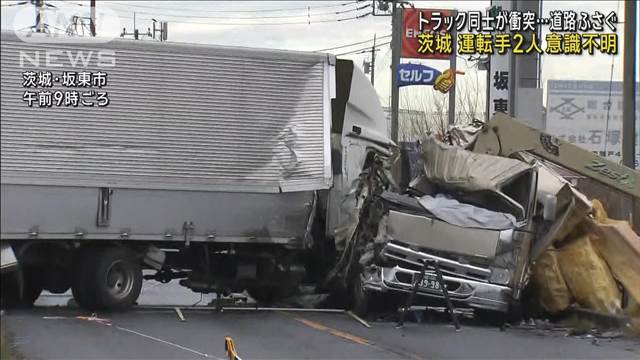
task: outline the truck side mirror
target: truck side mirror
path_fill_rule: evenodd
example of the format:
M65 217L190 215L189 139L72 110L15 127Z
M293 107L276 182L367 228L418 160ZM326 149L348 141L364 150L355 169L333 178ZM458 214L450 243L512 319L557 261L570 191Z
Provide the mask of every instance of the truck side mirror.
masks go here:
M554 195L548 194L544 197L543 206L543 219L549 221L553 221L556 219L557 203L557 197Z

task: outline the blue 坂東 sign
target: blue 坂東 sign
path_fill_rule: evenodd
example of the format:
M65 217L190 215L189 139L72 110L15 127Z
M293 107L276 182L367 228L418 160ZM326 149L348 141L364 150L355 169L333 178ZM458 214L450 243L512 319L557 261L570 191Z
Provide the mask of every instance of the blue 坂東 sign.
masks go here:
M397 74L399 87L411 85L433 85L436 79L441 73L440 71L424 65L407 63L399 64Z

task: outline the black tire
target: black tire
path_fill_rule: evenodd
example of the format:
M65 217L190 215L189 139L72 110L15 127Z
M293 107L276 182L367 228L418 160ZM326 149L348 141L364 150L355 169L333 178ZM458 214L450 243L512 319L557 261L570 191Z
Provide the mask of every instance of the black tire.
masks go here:
M1 287L0 294L0 305L3 309L16 307L19 303L20 297L20 293L19 284L16 278L16 272L11 272L6 274L2 274L0 283Z
M384 302L382 294L375 292L366 290L362 283L362 277L360 273L357 273L354 278L350 287L351 302L350 307L353 312L359 316L364 318L373 313L381 311L384 306Z
M36 271L29 269L25 269L23 273L24 279L22 297L20 301L20 305L26 307L32 307L34 303L40 295L43 289L43 283L42 285L40 274Z
M518 324L522 320L523 316L522 308L520 304L516 302L514 302L509 305L509 309L506 313L502 312L480 309L475 309L474 314L476 318L485 323L492 326L496 326L500 327L508 323L512 325Z
M43 274L44 289L54 294L63 294L69 290L71 285L72 274L73 273L65 269L51 269L45 274Z
M74 268L71 287L73 296L79 307L89 310L93 310L97 308L97 303L93 288L92 282L93 263L97 256L97 249L81 249L76 255L74 261Z
M22 269L7 274L3 274L1 281L1 306L4 308L25 308L32 307L34 303L40 295L43 289L39 278L37 272L27 269ZM21 292L20 281L22 276L22 290Z
M142 285L142 272L141 267L133 252L128 249L119 247L111 248L97 248L86 252L84 257L78 260L79 272L74 280L73 293L77 303L82 307L90 310L94 309L113 310L125 310L134 305L140 293Z
M287 288L275 286L259 286L248 289L248 294L260 304L268 305L283 300L296 294L297 287L293 287Z
M261 287L255 287L248 289L249 295L260 304L270 304L280 299L280 297L278 293L278 289L275 287L270 287L265 286Z
M474 317L482 323L491 326L502 327L506 322L506 314L501 312L481 309L474 309Z

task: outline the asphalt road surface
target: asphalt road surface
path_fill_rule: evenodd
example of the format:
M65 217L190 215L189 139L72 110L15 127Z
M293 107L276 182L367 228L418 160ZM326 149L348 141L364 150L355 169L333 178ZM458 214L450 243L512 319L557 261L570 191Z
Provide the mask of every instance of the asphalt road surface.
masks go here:
M28 359L225 359L224 338L229 335L234 339L240 358L246 359L448 359L452 358L521 359L543 358L640 359L640 342L636 340L579 338L560 332L509 328L502 332L497 328L463 322L462 331L457 331L443 319L426 322L409 322L399 330L393 322L375 321L367 328L344 313L320 313L285 311L228 310L221 312L206 310L182 310L185 321L179 319L176 312L170 308L163 310L146 307L122 313L96 314L99 319L76 318L91 315L67 304L69 295L44 295L37 301L35 309L6 311L1 317L3 326L17 352ZM210 301L177 286L154 286L152 281L147 283L140 301L141 305L179 304L183 306Z

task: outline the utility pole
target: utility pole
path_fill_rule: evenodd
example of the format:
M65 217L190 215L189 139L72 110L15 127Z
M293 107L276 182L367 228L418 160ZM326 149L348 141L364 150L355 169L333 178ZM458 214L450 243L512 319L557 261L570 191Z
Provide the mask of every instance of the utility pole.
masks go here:
M455 125L456 113L455 114L456 107L456 83L454 80L453 87L449 90L448 97L448 121L449 125ZM454 72L453 76L455 81L455 72L457 64L457 34L455 26L454 26L451 32L452 42L452 53L450 57L450 69ZM457 15L457 11L453 11L453 18L455 19Z
M400 63L402 40L401 28L403 20L402 17L403 12L401 8L397 7L396 0L391 1L392 25L392 34L391 47L392 51L391 74L392 81L391 96L391 139L396 142L398 141L399 115L399 89L398 85L397 72Z
M44 33L45 31L45 25L43 20L44 10L44 0L36 0L35 3L36 21L35 28L35 32L40 33Z
M136 26L136 14L134 11L133 22L133 31L132 33L128 33L124 27L123 30L120 36L123 38L126 36L133 35L134 39L135 40L139 40L140 35L151 37L154 37L154 34L151 33L151 28L148 28L147 32L145 33L140 33Z
M377 49L376 48L376 36L374 33L373 45L371 51L371 60L367 62L366 58L363 62L363 67L365 75L366 74L370 74L370 80L372 85L374 85L375 79L375 58Z
M373 0L372 9L373 16L391 16L392 37L391 44L392 55L391 68L391 77L392 81L391 88L391 135L391 139L396 142L398 141L399 119L399 91L397 75L397 70L400 64L402 40L403 8L407 5L413 7L409 1L403 0L378 0L376 8L376 0ZM377 14L376 9L385 13L383 14Z
M622 164L635 170L635 143L636 129L635 125L636 71L635 67L637 63L636 54L636 48L637 44L636 33L637 1L625 1L624 38L623 71L625 75L623 79L623 104L622 145Z
M636 51L637 42L636 35L637 7L637 1L625 1L624 30L624 39L623 70L624 75L623 80L623 107L622 136L622 164L630 168L635 169L636 137L635 114L636 106L636 64L637 66ZM631 206L630 221L636 230L640 227L640 209L637 208L639 204L637 199L631 198Z
M160 24L160 28L157 28L156 26L158 22L155 18L150 19L153 21L152 36L155 41L156 37L156 33L159 33L159 41L166 41L168 38L168 22L166 21L161 21Z
M90 28L91 36L94 37L96 36L96 8L95 10L96 4L96 0L91 0L90 3Z
M371 51L371 81L372 87L375 83L375 72L376 44L376 34L374 33L373 45Z

